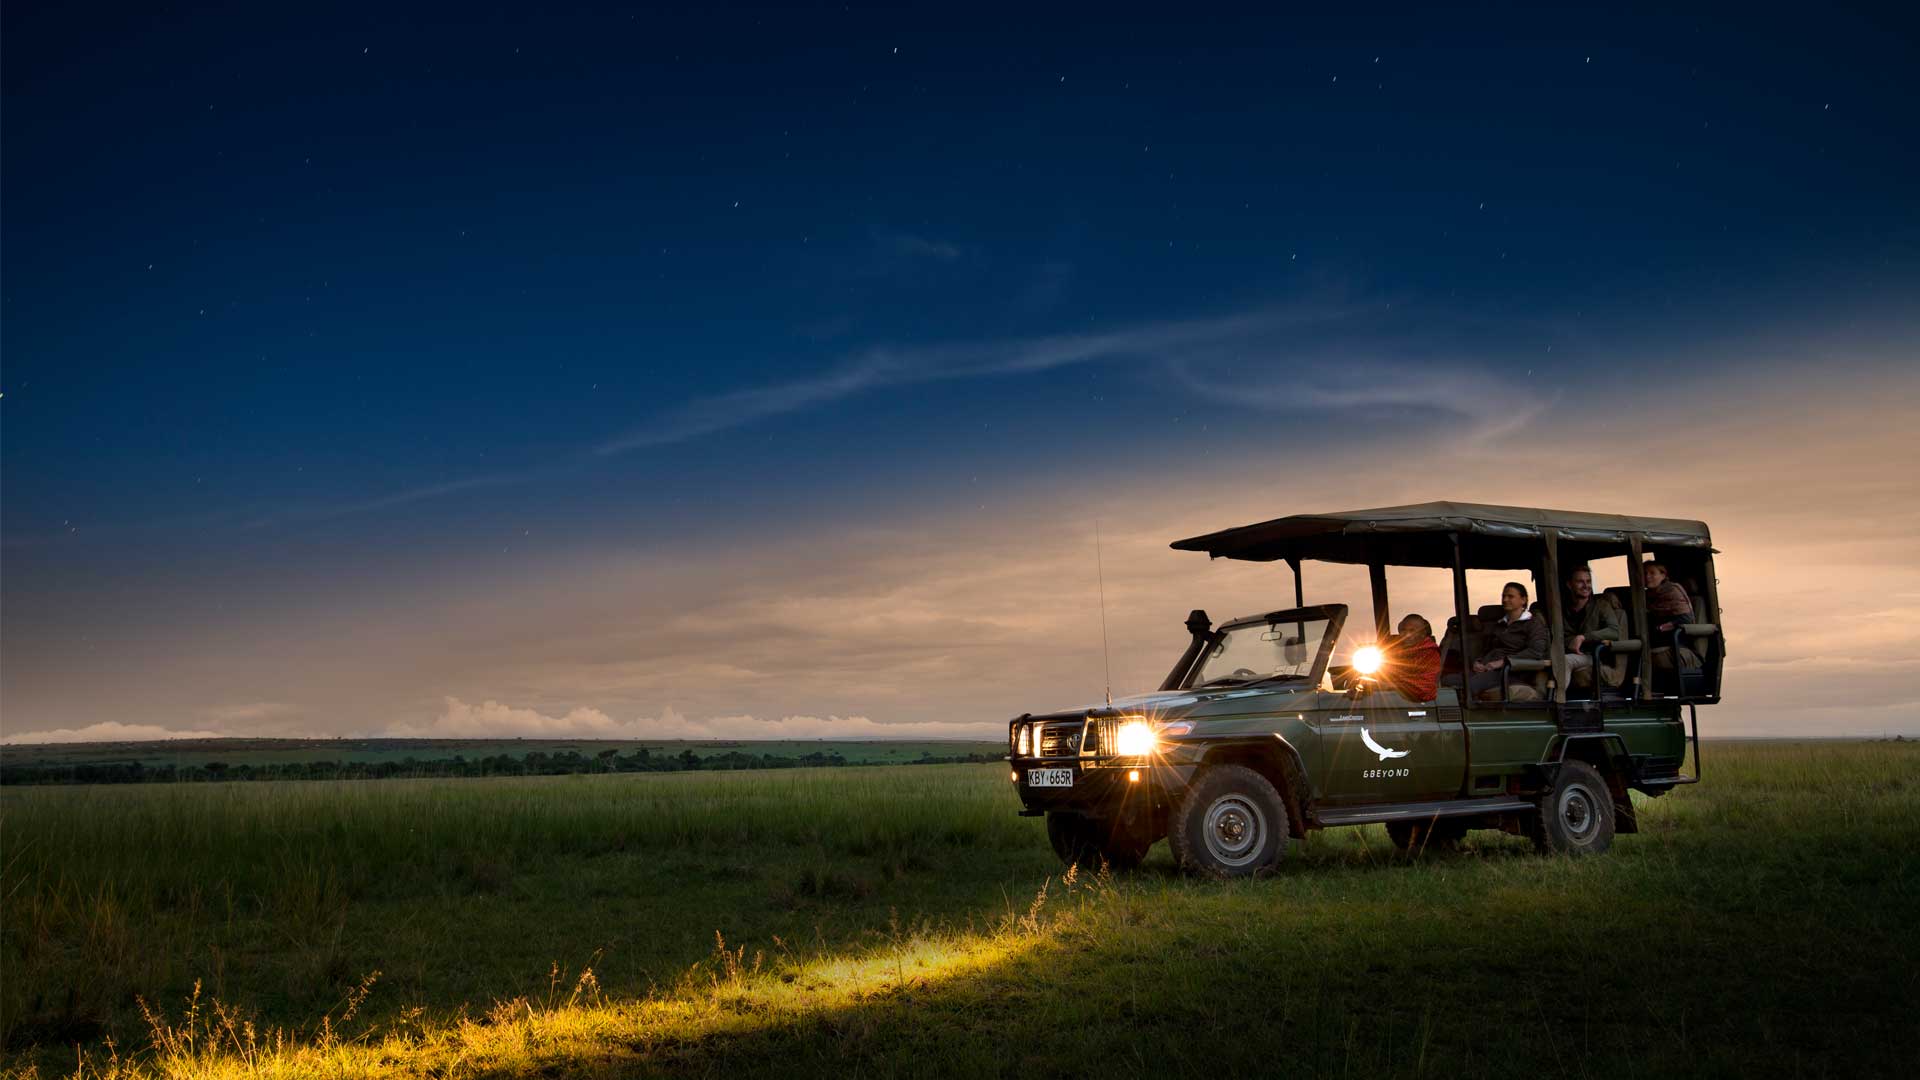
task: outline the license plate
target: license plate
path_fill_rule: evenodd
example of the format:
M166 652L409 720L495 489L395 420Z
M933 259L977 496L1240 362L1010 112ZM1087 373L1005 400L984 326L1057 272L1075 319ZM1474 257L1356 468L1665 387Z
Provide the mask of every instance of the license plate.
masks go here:
M1073 783L1073 771L1068 768L1035 768L1028 771L1027 783L1031 787L1049 787L1058 788L1071 787Z

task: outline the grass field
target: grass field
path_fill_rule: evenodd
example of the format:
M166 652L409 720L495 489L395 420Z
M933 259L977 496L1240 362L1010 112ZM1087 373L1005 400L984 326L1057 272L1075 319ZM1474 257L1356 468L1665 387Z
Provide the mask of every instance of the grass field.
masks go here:
M2 790L0 1033L13 1074L309 1076L801 1073L847 1075L1510 1075L1913 1076L1920 1028L1920 747L1885 743L1708 743L1705 784L1642 805L1641 829L1598 860L1543 859L1515 838L1477 832L1458 856L1396 858L1378 828L1317 833L1274 878L1225 884L1174 875L1162 844L1138 875L1062 880L1036 820L1017 818L1002 766L424 781L263 783Z

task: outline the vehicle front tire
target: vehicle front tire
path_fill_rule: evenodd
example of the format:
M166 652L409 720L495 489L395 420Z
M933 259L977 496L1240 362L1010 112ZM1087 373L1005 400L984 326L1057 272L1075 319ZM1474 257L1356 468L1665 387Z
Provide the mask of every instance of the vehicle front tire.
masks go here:
M1615 832L1615 811L1611 789L1599 772L1583 762L1571 761L1561 764L1552 787L1540 800L1531 824L1531 833L1536 849L1544 853L1587 855L1604 853L1609 848Z
M1264 775L1242 765L1213 766L1199 774L1175 807L1168 838L1177 863L1187 869L1221 877L1247 877L1276 866L1284 856L1291 838L1286 805L1278 790Z
M1051 847L1065 866L1077 866L1084 871L1097 872L1103 864L1115 872L1135 869L1144 858L1153 841L1134 836L1119 825L1071 813L1053 812L1047 815L1047 830Z

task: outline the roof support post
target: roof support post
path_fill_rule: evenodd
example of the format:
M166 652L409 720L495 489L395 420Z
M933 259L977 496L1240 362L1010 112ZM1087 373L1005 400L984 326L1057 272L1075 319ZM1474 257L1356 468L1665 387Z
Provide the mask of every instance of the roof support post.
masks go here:
M1304 599L1301 561L1295 557L1289 557L1285 560L1294 573L1294 592L1295 608L1304 607Z
M1471 694L1466 689L1474 659L1469 646L1468 598L1461 538L1456 532L1450 535L1452 550L1452 570L1454 597L1455 621L1459 637L1458 645L1461 662L1460 685L1460 701L1463 706L1472 706Z
M1642 701L1651 700L1651 656L1653 644L1650 627L1647 620L1646 600L1642 562L1644 557L1642 536L1636 533L1629 536L1630 554L1629 579L1633 631L1643 640L1637 663L1638 668L1636 698Z
M1714 653L1708 689L1716 702L1720 696L1725 659L1725 631L1719 604L1717 572L1714 562L1713 549L1709 547L1704 557L1703 588L1703 601L1707 609L1705 613L1696 613L1695 619L1710 622L1721 628Z
M1544 609L1548 617L1550 634L1549 653L1550 668L1555 687L1553 701L1564 704L1567 698L1567 659L1564 649L1565 640L1560 583L1562 579L1557 550L1558 528L1544 528L1542 532L1545 543L1545 578L1540 584L1543 593ZM1595 687L1599 684L1598 672L1592 672Z
M1384 565L1379 562L1373 562L1368 565L1371 587L1374 625L1377 642L1384 642L1389 635L1390 619L1386 574Z

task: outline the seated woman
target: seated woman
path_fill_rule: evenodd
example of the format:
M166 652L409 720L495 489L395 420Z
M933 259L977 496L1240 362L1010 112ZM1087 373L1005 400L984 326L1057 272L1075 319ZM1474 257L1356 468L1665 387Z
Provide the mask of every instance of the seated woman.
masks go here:
M1543 660L1547 658L1550 635L1544 619L1537 617L1529 609L1529 592L1520 582L1507 582L1501 596L1502 618L1484 627L1487 646L1484 653L1476 658L1466 674L1465 687L1468 693L1482 700L1498 700L1504 681L1502 670L1512 660ZM1461 675L1448 676L1448 685L1461 686ZM1528 700L1536 699L1529 687Z
M1648 561L1643 566L1648 621L1656 631L1669 632L1677 625L1693 621L1692 603L1686 589L1676 582L1671 581L1666 566L1656 561Z
M1666 565L1656 561L1647 561L1643 566L1646 599L1647 621L1653 629L1650 659L1655 672L1661 675L1669 690L1677 690L1670 678L1675 669L1677 659L1680 671L1690 674L1700 670L1700 656L1684 645L1674 646L1674 631L1681 625L1694 621L1693 605L1687 590L1680 584L1671 580Z

